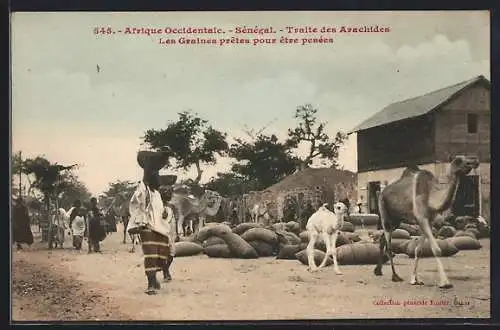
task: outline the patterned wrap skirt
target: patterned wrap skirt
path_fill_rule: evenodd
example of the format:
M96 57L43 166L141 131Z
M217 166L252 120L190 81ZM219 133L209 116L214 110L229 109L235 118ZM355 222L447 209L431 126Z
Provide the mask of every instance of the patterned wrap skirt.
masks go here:
M161 271L165 265L167 257L170 255L170 246L168 237L160 234L149 229L145 229L140 231L141 244L144 257L144 264L146 272L155 271Z

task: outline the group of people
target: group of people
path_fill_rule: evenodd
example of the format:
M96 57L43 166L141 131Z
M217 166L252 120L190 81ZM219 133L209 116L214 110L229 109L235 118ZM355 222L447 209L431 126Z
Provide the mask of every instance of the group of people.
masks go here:
M90 210L88 211L83 207L80 200L75 201L72 208L69 212L69 226L71 230L74 248L77 250L81 250L84 237L88 237L88 253L96 252L101 253L100 242L104 240L106 236L106 232L103 223L103 215L97 204L97 198L90 198Z
M170 204L171 194L170 187L160 186L160 177L158 171L145 169L143 178L133 195L129 204L130 218L127 225L127 232L139 235L143 252L145 273L147 280L146 294L156 294L161 287L156 277L156 272L162 272L164 281L167 282L171 280L170 268L175 256L175 242L179 240L175 226L174 207ZM71 230L73 247L77 250L81 250L84 237L88 237L88 253L101 252L100 242L107 236L103 223L104 216L98 206L96 198L91 198L89 210L84 208L80 200L76 200L69 212L69 226ZM33 244L33 236L31 231L28 210L20 197L13 203L13 240L17 245L18 249L22 249L21 243Z
M69 212L69 225L71 232L74 249L81 250L84 237L88 237L88 253L101 252L100 247L100 243L106 236L106 231L103 224L103 215L101 211L98 207L96 198L91 198L90 201L91 206L89 212L84 208L80 200L76 200L73 204L73 206ZM22 244L32 245L34 241L28 209L23 199L21 197L13 199L12 218L12 239L18 250L23 250Z

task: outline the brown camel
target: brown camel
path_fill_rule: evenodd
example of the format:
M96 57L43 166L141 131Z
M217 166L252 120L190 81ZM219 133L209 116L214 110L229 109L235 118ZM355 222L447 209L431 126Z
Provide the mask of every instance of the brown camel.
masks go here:
M425 240L429 240L432 252L436 260L440 279L439 288L452 288L440 259L441 251L431 231L431 225L438 214L448 210L451 206L461 179L469 173L473 168L477 168L479 164L477 159L462 156L458 156L451 160L448 174L449 180L448 185L440 185L431 172L413 166L406 169L398 180L386 186L379 195L379 205L380 219L384 234L380 239L380 254L377 266L374 271L375 275L381 276L384 252L388 254L392 270L392 281L397 282L403 281L396 273L393 262L391 244L392 233L402 222L410 224L418 224L422 232L415 250L415 261L410 283L414 285L420 285L424 284L417 279L418 251L422 247Z
M183 234L183 236L186 236L185 220L190 216L196 215L198 218L198 225L196 231L193 227L193 221L189 223L191 233L195 232L205 225L205 220L206 216L215 216L219 209L222 198L219 194L213 191L206 190L200 198L195 197L189 194L189 190L187 188L180 186L173 187L172 199L168 202L175 209L175 216L177 224L177 235Z

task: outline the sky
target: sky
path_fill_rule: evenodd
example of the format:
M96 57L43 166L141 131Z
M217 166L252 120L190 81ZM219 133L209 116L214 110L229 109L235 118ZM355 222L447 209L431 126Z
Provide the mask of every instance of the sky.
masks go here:
M346 132L390 103L416 96L481 75L490 78L490 24L488 11L425 12L261 12L63 13L15 13L12 17L12 152L22 151L25 158L43 155L53 162L81 165L77 173L93 194L99 194L116 180L139 180L142 174L135 158L146 129L165 127L180 111L191 110L210 122L215 128L228 132L230 143L234 137L246 137L245 127L256 130L266 127L263 133L285 137L287 129L295 124L293 117L296 107L308 103L319 109L318 119L327 123L327 132L333 137L338 130ZM177 40L181 37L226 39L232 37L278 39L275 44L238 44L226 45L160 44L160 38ZM190 27L218 27L226 32L219 35L123 34L127 27L160 29ZM357 171L356 137L353 133L341 149L339 160L344 169ZM203 183L218 172L230 170L231 159L219 159L216 165L204 166ZM337 33L286 33L286 27L328 27L337 29ZM390 28L390 32L339 33L341 27L376 26ZM234 34L237 26L273 28L276 34ZM334 42L301 45L302 38L315 38L330 37ZM168 169L164 173L176 173L180 178L195 177L195 168L185 172ZM116 34L94 35L94 27L111 27ZM282 36L299 39L299 44L279 44Z

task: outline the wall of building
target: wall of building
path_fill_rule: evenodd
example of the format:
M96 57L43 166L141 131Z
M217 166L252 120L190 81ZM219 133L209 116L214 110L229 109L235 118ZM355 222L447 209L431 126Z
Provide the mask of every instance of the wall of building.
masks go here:
M458 97L442 107L443 108L434 113L435 129L435 161L446 162L449 155L466 154L476 154L481 162L490 162L490 147L491 115L490 90L487 86L481 85L476 85L462 92ZM478 118L477 133L468 133L468 114L476 114Z
M405 167L400 167L391 169L363 172L358 174L358 181L357 185L358 191L358 198L363 200L362 207L363 211L368 209L368 194L367 187L369 182L377 181L390 183L400 178ZM490 189L491 185L490 176L490 163L480 163L477 173L480 177L481 181L481 202L482 200L481 210L482 216L486 218L489 222L490 216ZM447 163L434 163L419 165L419 168L427 170L434 174L440 183L444 185L448 183L447 172L449 164Z
M400 166L404 166L410 163L423 163L432 162L434 155L434 120L432 116L423 116L415 118L411 118L358 132L357 137L358 167L358 171L368 171L392 168Z

